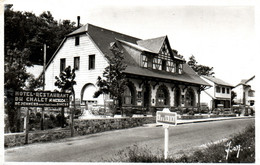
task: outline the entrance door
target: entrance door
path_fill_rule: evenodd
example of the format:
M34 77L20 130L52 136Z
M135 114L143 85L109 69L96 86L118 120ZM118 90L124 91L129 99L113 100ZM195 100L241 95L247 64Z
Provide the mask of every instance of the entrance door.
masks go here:
M150 89L149 85L147 85L144 87L143 102L145 104L143 104L146 109L148 110L150 106Z
M174 103L175 107L179 107L181 105L180 102L181 95L181 91L179 87L178 86L175 90L174 97Z

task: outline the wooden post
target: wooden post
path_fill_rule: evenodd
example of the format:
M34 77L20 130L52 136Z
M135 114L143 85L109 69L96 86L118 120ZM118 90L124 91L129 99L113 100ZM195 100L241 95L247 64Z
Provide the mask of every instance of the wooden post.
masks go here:
M41 130L44 130L44 107L42 107L42 111L41 120Z
M71 137L75 136L74 135L74 112L76 108L75 101L75 93L73 89L73 102L74 104L72 109L71 110Z
M168 152L169 140L169 127L170 126L166 125L164 127L165 132L164 143L164 159L166 160L168 156Z
M61 112L61 128L64 128L65 122L64 111L64 107L62 107Z
M29 133L29 108L28 108L26 113L25 122L25 144L28 144L29 138L28 139Z
M45 69L46 63L46 44L44 44L44 55L43 60L44 58L43 69L43 92L45 89L45 71L46 67ZM44 130L44 107L42 107L42 111L41 122L41 130Z
M21 126L21 118L20 120L21 116L21 107L19 107L18 110L16 122L16 130L17 132L21 132L20 128Z
M45 89L45 78L46 64L46 44L44 44L44 55L43 60L44 58L43 69L43 92Z

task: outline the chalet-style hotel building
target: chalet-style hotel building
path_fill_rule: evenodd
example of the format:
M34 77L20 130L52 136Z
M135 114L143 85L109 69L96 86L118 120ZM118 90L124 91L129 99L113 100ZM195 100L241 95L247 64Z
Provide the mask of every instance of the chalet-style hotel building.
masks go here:
M124 62L128 65L124 72L129 83L124 93L123 106L130 106L147 109L148 111L153 108L168 107L172 108L177 107L198 107L200 103L200 93L206 86L210 86L207 82L202 79L188 66L183 58L177 54L178 52L172 49L167 36L144 40L123 34L90 24L86 24L73 32L66 36L46 66L45 78L46 82L45 86L45 90L54 90L58 88L54 85L55 79L65 67L70 66L76 70L76 79L77 85L74 86L76 99L79 100L81 105L103 105L105 100L110 98L102 95L97 98L92 97L97 88L96 84L98 76L102 76L105 67L109 65L107 57L113 55L108 47L115 46L123 51Z

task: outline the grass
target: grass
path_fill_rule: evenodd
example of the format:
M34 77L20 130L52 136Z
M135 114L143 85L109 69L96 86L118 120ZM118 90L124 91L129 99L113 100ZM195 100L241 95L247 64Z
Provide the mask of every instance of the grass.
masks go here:
M170 154L168 159L164 160L163 151L157 151L157 154L153 154L147 146L143 147L139 147L135 145L128 147L124 150L119 151L117 155L116 154L116 159L112 160L114 162L134 162L149 163L154 162L154 163L158 162L185 163L255 163L255 127L252 123L243 131L239 133L234 135L229 139L227 141L216 144L209 144L206 148L197 150L190 154L185 154L185 153L181 156L177 158L171 157ZM227 158L228 147L229 149L229 153Z

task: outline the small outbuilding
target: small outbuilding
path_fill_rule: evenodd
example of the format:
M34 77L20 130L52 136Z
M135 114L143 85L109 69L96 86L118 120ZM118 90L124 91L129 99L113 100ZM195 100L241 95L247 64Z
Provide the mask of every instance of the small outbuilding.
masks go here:
M208 103L210 110L214 110L216 108L231 108L231 91L234 86L218 78L211 76L201 76L202 80L203 79L213 87L207 89L202 92L201 97L201 102L203 102Z

